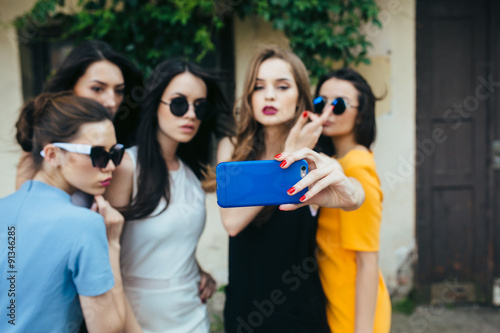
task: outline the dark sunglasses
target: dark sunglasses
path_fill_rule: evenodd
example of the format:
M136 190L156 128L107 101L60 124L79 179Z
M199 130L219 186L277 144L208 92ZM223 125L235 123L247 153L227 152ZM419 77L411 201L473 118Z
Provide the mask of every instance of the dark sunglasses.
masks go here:
M159 101L162 103L170 106L170 109L173 115L180 117L184 116L187 112L189 108L189 104L186 98L181 96L182 97L175 97L168 103L162 100ZM207 120L213 115L213 109L208 101L203 100L193 103L195 112L197 118L202 121Z
M355 108L355 106L351 106L344 98L339 97L339 98L334 99L331 104L332 106L332 111L335 115L339 115L343 114L346 109L351 108ZM326 98L322 96L318 96L313 100L314 108L314 112L318 114L321 114L327 102Z
M121 144L117 144L111 148L108 153L103 146L92 146L83 144L65 143L56 142L51 144L55 146L65 150L71 152L89 155L91 159L93 167L102 168L106 168L106 167L111 159L116 167L121 163L125 149L125 147ZM42 157L46 157L43 150L39 153Z

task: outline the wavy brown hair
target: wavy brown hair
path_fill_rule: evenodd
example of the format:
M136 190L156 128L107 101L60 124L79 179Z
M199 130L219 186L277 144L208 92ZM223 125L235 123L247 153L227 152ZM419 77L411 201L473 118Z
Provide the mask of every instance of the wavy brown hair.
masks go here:
M313 110L312 98L310 91L310 83L307 69L299 57L295 55L292 51L275 46L269 46L264 48L257 54L253 58L248 67L244 84L242 95L234 106L233 113L236 120L236 135L230 139L235 148L230 161L242 161L258 159L265 149L266 145L264 138L263 126L257 122L254 116L251 100L254 91L258 72L262 63L269 59L281 59L288 63L298 89L298 98L296 112L295 116L291 119L282 124L283 139L282 146L283 148L286 136L301 114L305 110ZM204 191L211 192L216 190L215 172L212 169L208 169L203 184Z
M266 145L264 140L263 131L263 126L259 123L255 119L251 102L259 69L262 63L269 59L280 59L288 63L297 86L299 95L297 103L297 111L294 117L290 120L282 124L283 134L283 138L282 147L284 144L286 136L301 114L305 110L313 110L312 98L310 91L310 83L308 73L302 61L292 51L281 48L272 46L273 47L266 47L253 58L247 70L243 91L239 106L235 106L234 113L237 120L237 133L235 137L235 149L232 156L232 161L241 161L258 159L260 155L265 149Z

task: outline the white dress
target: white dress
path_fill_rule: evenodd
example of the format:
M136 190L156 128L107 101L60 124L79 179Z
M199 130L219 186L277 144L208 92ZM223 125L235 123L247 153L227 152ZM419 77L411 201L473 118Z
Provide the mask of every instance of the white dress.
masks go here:
M169 206L164 212L156 216L165 206L163 198L153 214L144 219L126 222L122 235L121 256L121 266L124 288L133 310L144 332L195 333L209 333L209 321L206 305L201 302L198 289L200 276L195 257L196 246L203 230L205 221L205 196L199 181L191 170L179 160L180 168L175 171L169 171L171 195ZM134 197L137 190L137 146L127 150L135 166L133 191Z

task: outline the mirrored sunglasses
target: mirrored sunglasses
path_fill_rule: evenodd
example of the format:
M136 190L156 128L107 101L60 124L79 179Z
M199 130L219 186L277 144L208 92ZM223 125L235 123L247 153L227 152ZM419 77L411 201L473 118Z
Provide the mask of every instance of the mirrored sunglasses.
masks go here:
M344 98L340 97L335 99L331 102L332 108L332 112L336 115L340 115L344 113L347 108L355 107L349 104ZM313 100L314 108L314 112L318 114L321 114L327 102L326 98L322 96L318 96Z

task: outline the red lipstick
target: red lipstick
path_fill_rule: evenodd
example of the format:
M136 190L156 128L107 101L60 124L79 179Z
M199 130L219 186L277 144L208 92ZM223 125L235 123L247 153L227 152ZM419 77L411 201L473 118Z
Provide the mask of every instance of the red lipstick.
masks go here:
M101 185L105 187L109 186L112 178L110 178L112 177L108 178L100 182Z
M262 114L269 115L273 115L277 113L278 111L275 107L269 106L265 106L262 111L264 113Z

